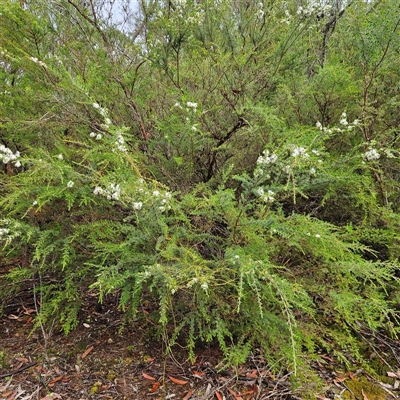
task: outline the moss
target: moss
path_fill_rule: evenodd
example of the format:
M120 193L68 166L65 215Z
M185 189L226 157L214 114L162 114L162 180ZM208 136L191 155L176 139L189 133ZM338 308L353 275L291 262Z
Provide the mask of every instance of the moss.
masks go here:
M346 391L343 395L343 400L362 400L366 398L376 400L387 400L387 394L380 386L369 381L365 377L361 377L360 380L350 380L345 382L349 390Z

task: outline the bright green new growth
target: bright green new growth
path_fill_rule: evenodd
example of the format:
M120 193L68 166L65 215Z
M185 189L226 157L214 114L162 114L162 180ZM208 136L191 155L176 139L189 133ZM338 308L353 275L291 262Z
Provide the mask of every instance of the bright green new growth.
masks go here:
M394 336L398 335L399 180L398 121L399 41L396 2L354 3L341 9L309 2L298 8L296 2L176 1L174 7L145 1L134 30L120 31L98 10L87 10L72 1L51 2L27 1L25 9L17 2L7 0L0 5L0 155L3 165L0 190L0 236L3 266L18 258L18 266L8 270L1 266L1 297L6 300L27 284L42 300L37 324L56 321L66 334L79 324L79 308L88 292L97 294L100 302L109 293L119 293L120 306L126 313L126 322L141 317L141 303L151 304L151 317L172 352L176 343L184 343L193 359L198 343L217 343L230 363L241 364L256 345L276 367L283 364L293 371L321 346L350 363L349 353L360 362L367 362L356 333L361 329L384 330Z

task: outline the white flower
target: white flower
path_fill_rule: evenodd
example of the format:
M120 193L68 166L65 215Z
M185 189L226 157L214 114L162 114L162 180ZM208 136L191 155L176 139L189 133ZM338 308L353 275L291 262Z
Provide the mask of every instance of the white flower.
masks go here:
M166 198L169 199L173 196L172 195L170 192L166 192L165 195Z
M33 201L32 206L35 206L39 203L36 201L37 200Z
M209 290L208 289L208 285L205 281L201 286L201 288L205 291Z
M69 188L72 188L74 186L74 182L73 181L69 181L67 184L68 189Z
M175 294L176 292L176 290L175 289L171 289L171 294Z
M365 158L369 161L378 160L380 157L380 155L376 149L372 148L364 154Z
M266 149L263 153L264 155L258 157L257 162L259 164L272 164L276 162L278 158L279 157L275 154L274 153L270 155L269 151L267 150Z
M94 132L92 132L88 135L93 138L96 136L96 133Z
M99 104L95 102L95 103L92 104L92 105L95 109L99 109L100 107L100 105Z
M317 121L316 126L318 128L321 130L323 129L323 127L321 123L322 122Z
M310 170L310 174L313 175L315 175L316 171L316 170L313 166Z
M106 125L111 125L112 121L108 118L104 118L106 119L104 121Z
M239 259L241 257L239 255L235 255L234 257L235 259Z
M159 208L160 212L164 212L166 208L164 206L160 206Z
M123 144L125 143L124 139L122 135L118 135L118 143Z
M15 164L15 165L17 168L21 167L21 162L19 161L18 160Z
M301 156L302 157L307 158L310 156L307 153L305 148L303 147L297 146L293 146L292 151L292 156L295 157Z
M355 119L353 122L353 125L356 126L360 124L360 120L359 119Z
M101 187L97 186L96 186L93 192L96 195L101 195L105 192L104 191Z
M161 194L160 193L158 190L154 190L156 191L153 191L153 195L157 197Z
M196 109L198 104L193 102L187 102L187 107L189 107L195 109Z
M96 140L101 140L102 138L102 134L97 134L96 136Z
M133 204L133 208L136 210L140 210L142 208L143 204L143 203L139 201L140 202L134 202Z
M58 154L57 158L60 160L63 160L63 155L62 154Z
M264 189L262 187L258 187L256 191L257 195L262 196L264 195Z
M321 235L319 234L315 234L316 239L317 238L321 238Z
M178 102L174 104L174 107L178 107L178 108L182 109L182 105L181 107L180 102L179 104Z

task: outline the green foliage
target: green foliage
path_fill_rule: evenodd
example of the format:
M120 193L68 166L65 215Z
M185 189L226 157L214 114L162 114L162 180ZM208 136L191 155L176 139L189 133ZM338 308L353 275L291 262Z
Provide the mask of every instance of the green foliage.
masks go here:
M229 364L240 364L257 345L277 369L283 365L295 372L321 346L337 355L345 363L366 363L356 332L362 327L398 335L399 186L398 117L398 21L391 2L379 2L369 9L358 1L344 9L298 8L297 4L223 1L143 3L136 30L120 31L98 10L86 10L67 2L27 1L25 8L10 0L0 4L0 154L3 164L0 189L0 237L3 261L21 259L21 265L1 270L3 307L16 290L28 286L41 299L37 325L55 322L67 334L79 323L79 310L88 293L97 295L100 302L109 293L119 293L119 304L128 321L142 317L143 304L150 308L150 315L169 352L182 343L193 360L198 343L217 343ZM333 17L336 25L332 32L329 22Z

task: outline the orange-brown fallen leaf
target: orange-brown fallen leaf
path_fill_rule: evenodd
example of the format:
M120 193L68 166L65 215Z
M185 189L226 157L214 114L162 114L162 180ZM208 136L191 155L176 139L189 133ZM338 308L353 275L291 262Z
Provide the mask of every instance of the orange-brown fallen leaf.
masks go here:
M250 379L257 379L258 377L258 371L255 369L250 372L246 373L246 377Z
M362 392L363 400L370 400L368 398L362 388Z
M52 387L56 384L55 383L63 379L63 376L59 376L55 378L48 383L47 386Z
M193 392L193 390L190 390L185 396L182 400L187 400L192 396Z
M218 392L215 393L215 394L218 400L223 400L223 399L222 395Z
M143 372L142 375L144 378L152 381L156 381L156 378L153 377Z
M349 378L347 377L337 377L339 378L335 378L334 381L334 382L339 383L343 382Z
M195 376L202 377L205 375L205 372L195 371L193 371L193 373Z
M150 389L150 393L152 393L156 392L156 391L160 386L160 382L155 382L153 385L151 391Z
M228 388L226 389L234 396L236 400L243 400L243 397L239 394L235 393L232 389Z
M188 381L178 379L171 376L169 376L169 379L174 383L180 385L184 385L188 383Z
M93 350L94 346L90 346L88 349L87 348L83 354L82 353L81 359L83 359Z

